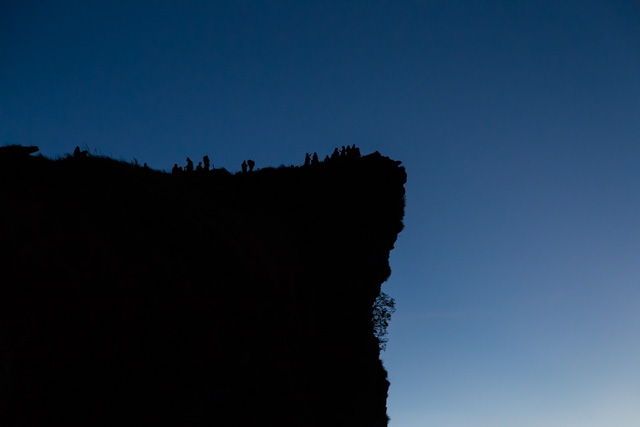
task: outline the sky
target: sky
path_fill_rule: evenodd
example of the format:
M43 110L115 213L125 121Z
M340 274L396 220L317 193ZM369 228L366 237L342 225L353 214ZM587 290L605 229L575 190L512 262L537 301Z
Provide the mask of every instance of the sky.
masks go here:
M37 145L48 158L70 153L77 146L118 159L143 161L160 170L208 155L215 166L237 172L243 159L254 158L257 167L303 164L305 152L327 155L337 146L356 144L364 154L376 151L402 162L407 171L405 227L391 255L392 275L382 288L397 301L383 358L391 382L388 403L391 427L602 427L640 426L640 12L639 0L381 1L26 1L0 0L0 5L0 144Z

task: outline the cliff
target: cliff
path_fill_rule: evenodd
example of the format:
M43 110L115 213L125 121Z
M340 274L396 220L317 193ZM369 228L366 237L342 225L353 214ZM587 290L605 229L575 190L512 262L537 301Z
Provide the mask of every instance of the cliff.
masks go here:
M372 325L372 306L390 272L388 257L402 225L406 173L398 163L376 153L356 159L344 159L303 167L282 167L232 175L224 170L169 174L101 157L73 156L56 160L20 153L0 153L0 426L106 425L239 426L387 426L386 407L388 384Z

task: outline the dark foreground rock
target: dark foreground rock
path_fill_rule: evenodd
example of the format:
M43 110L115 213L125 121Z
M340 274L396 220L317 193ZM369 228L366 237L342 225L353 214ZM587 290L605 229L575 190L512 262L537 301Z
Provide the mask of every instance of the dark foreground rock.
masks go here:
M232 175L224 171L171 175L100 157L71 157L59 160L13 154L0 159L0 426L143 425L201 426L385 426L388 383L371 322L373 304L390 272L388 257L403 223L405 171L398 163L376 154L354 159Z

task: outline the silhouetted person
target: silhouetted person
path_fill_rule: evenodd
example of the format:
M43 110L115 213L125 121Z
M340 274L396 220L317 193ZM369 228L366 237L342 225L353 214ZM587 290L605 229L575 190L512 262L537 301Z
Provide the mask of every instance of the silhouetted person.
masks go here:
M243 161L241 166L242 168L242 172L245 173L247 172L247 162L245 161Z
M317 152L314 152L312 159L312 164L316 165L320 162L319 161L318 157Z
M361 157L361 155L359 147L356 147L354 143L353 147L354 151L354 157L359 158Z
M336 147L333 152L331 156L331 160L337 160L340 156L340 154L337 147Z
M342 146L340 153L340 157L346 157L346 150L345 146Z
M177 164L174 164L173 168L172 169L172 174L178 174L180 171L180 169Z
M73 154L75 158L83 157L87 157L88 155L88 151L86 150L81 151L78 145L76 147Z
M306 153L305 158L304 167L309 166L311 162L311 157L309 153Z
M146 161L143 165L143 168L148 170L149 169L150 169L147 164Z
M210 165L210 161L208 156L206 154L203 158L204 164L204 169L205 171L209 171Z
M324 161L325 162L331 161L330 160L330 159L329 155L326 155Z
M255 162L253 160L249 159L247 162L249 168L249 172L252 172L255 165Z
M189 157L187 157L186 160L187 164L186 167L186 171L189 172L193 172L194 168L193 165L193 163Z

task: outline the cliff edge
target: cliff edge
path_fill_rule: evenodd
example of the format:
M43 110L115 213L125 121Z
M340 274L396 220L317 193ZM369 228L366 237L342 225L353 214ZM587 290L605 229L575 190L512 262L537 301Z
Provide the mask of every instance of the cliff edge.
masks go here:
M376 153L356 159L341 159L300 167L269 168L235 175L222 170L169 174L102 157L82 155L52 160L17 151L0 155L0 426L104 425L241 426L386 426L387 376L379 357L379 344L372 327L372 307L390 273L388 256L403 225L405 170L399 163Z

